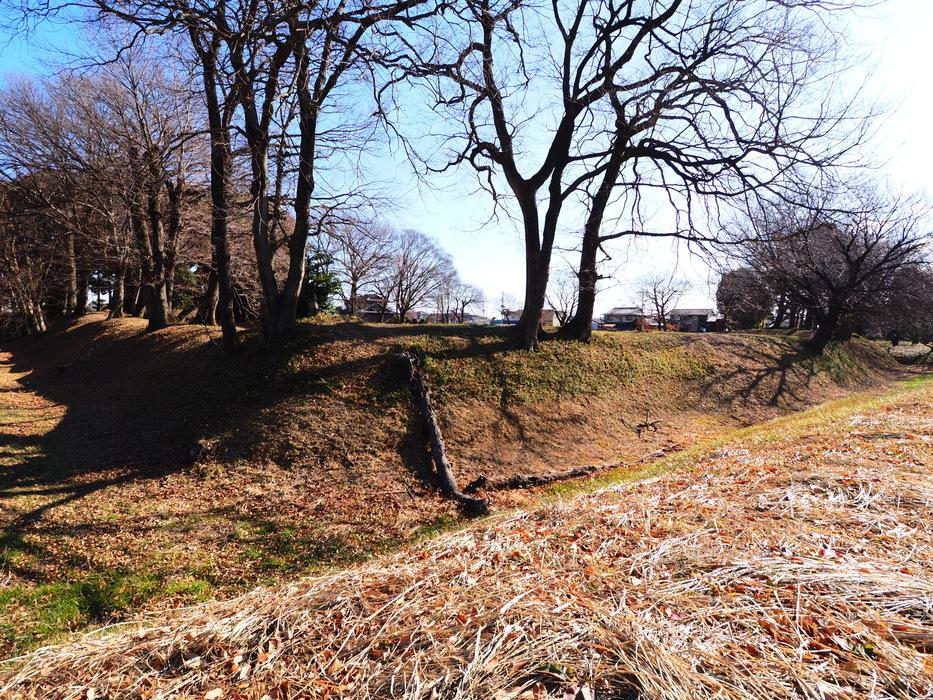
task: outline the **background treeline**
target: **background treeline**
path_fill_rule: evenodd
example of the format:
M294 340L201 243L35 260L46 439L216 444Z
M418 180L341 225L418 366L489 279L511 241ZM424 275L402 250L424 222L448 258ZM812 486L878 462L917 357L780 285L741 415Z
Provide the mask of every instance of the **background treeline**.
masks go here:
M53 79L9 82L0 101L0 169L3 181L0 309L21 328L41 333L50 314L82 314L89 289L106 289L112 313L144 313L153 329L180 318L221 325L225 347L236 346L237 324L254 320L265 343L279 343L301 314L314 313L338 290L352 313L366 294L380 299L400 321L430 298L440 318L462 318L481 295L455 278L450 258L429 237L380 224L394 196L377 188L380 156L406 160L425 185L467 173L495 213L515 222L524 243L524 297L514 337L518 347L536 347L556 249L572 252L575 300L558 333L566 339L589 339L596 297L613 243L659 236L736 258L771 296L776 315L804 317L816 330L814 348L858 325L870 306L901 302L902 280L922 270L928 227L922 202L892 196L853 175L874 115L842 77L852 59L842 53L845 13L856 3L814 0L558 0L546 6L512 0L397 0L324 3L162 0L23 3L9 20L25 27L56 20L93 29L96 41L79 70L59 71Z
M933 271L926 259L928 240L926 209L919 200L880 198L873 190L859 189L805 207L779 206L755 212L748 227L735 232L727 253L739 266L723 274L717 289L717 305L731 328L760 328L767 320L772 328L798 328L814 330L810 345L820 352L830 340L844 340L854 334L929 342L933 337Z
M212 217L206 116L197 96L177 74L168 73L157 58L135 52L105 66L52 79L11 81L0 95L0 144L5 172L0 207L5 234L2 240L0 286L6 334L43 333L49 316L84 314L101 297L113 318L131 314L147 318L150 331L178 320L217 324L220 286L210 234ZM360 312L360 298L383 299L383 321L406 319L416 306L430 304L440 318L462 321L467 309L482 303L482 292L460 281L450 256L425 234L362 219L379 199L375 196L355 207L345 198L339 207L318 206L308 214L313 230L303 245L304 274L295 303L296 318L332 309L337 298L351 315ZM232 203L225 217L233 318L237 324L261 319L265 303L252 240L250 178L241 154L231 162L228 196ZM285 280L289 271L288 236L296 222L288 204L276 204L271 221L272 271ZM280 193L289 180L283 164L273 189Z

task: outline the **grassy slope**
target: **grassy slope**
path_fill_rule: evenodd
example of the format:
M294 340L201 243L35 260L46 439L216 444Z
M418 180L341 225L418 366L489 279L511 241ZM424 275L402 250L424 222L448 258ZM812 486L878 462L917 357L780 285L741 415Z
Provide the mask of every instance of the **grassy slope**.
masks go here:
M846 397L804 412L734 432L719 444L669 458L661 478L561 499L522 512L491 518L461 532L334 575L305 578L286 587L256 590L234 601L210 604L130 630L40 652L10 667L0 686L12 698L41 698L66 684L77 694L93 688L99 696L233 697L300 696L367 699L395 697L506 698L561 697L566 686L584 681L605 697L741 700L928 697L933 690L933 575L928 566L933 550L933 491L928 477L933 464L933 382L918 378L881 393Z
M763 336L600 335L592 345L550 342L535 354L508 351L503 333L480 329L370 326L338 322L305 324L289 347L268 355L249 345L233 359L223 357L202 328L178 327L147 336L136 318L102 324L99 317L60 327L41 341L13 346L0 381L0 559L5 586L0 594L0 647L16 652L73 629L111 621L154 603L170 605L232 594L258 582L269 582L385 550L458 522L457 513L430 487L417 417L412 412L397 351L410 347L424 351L458 473L464 482L483 473L494 477L561 470L582 464L632 462L661 448L684 448L707 441L727 430L860 389L883 385L895 376L893 363L863 340L847 344L818 359L803 357L795 339ZM211 460L186 468L184 456L197 438L213 441ZM499 492L493 499L500 509L523 504L535 495ZM661 428L638 439L628 426L649 416Z

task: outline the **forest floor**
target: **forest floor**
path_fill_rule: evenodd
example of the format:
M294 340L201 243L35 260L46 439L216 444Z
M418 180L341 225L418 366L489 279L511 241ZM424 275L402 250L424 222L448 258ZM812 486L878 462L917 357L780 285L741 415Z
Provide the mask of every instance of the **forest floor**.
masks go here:
M857 340L833 348L824 357L808 357L797 338L765 335L605 334L586 346L549 340L538 353L512 352L502 331L458 327L386 326L330 321L303 324L289 346L270 353L247 341L234 358L224 356L206 329L182 325L147 335L139 318L109 321L96 315L56 327L42 339L3 346L0 366L0 657L12 656L89 628L116 623L145 611L170 609L341 567L466 524L452 503L440 496L428 468L419 419L413 407L398 352L411 348L423 353L460 484L484 475L494 480L523 475L543 475L591 464L604 469L593 477L542 489L488 492L496 512L531 507L547 496L665 470L671 459L689 459L766 421L817 405L856 408L918 373L902 368L870 342ZM190 447L199 440L213 445L207 459L193 466L185 461ZM657 430L633 431L638 422L655 422Z
M537 506L495 516L371 562L175 612L154 614L70 644L48 647L11 663L0 674L0 696L11 698L261 698L427 698L529 700L578 696L637 700L854 700L858 698L929 698L933 693L933 382L918 376L884 392L865 392L754 426L665 458L640 475L619 471L602 476L602 490L588 484L541 494Z

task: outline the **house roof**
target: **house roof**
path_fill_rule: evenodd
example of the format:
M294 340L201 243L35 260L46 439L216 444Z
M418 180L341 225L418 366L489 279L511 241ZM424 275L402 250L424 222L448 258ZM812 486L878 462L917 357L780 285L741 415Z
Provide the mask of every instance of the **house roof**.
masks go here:
M523 312L523 307L518 309L502 309L502 312L506 313L509 315L521 316ZM542 314L554 313L555 311L553 308L545 306L542 310Z
M672 316L708 316L715 315L715 310L708 308L678 308L671 311L669 315Z
M609 311L606 315L640 315L643 311L638 307L616 307Z

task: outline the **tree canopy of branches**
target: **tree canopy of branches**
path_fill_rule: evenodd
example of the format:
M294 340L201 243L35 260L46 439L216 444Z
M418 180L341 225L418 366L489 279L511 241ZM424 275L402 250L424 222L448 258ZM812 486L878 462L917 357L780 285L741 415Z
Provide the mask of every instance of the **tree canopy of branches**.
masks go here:
M66 75L41 81L13 81L4 88L0 116L0 169L10 191L36 215L55 223L52 240L58 274L50 279L51 287L62 287L61 312L83 313L90 278L96 276L99 284L112 277L110 286L112 314L120 316L127 301L124 294L127 274L134 268L140 272L135 280L140 310L144 308L152 330L164 327L170 320L174 278L189 221L182 216L182 210L197 211L197 188L191 188L200 151L196 108L175 78L151 62L126 56L96 72L82 76Z
M672 275L651 275L640 281L638 285L638 294L643 312L647 315L654 315L660 330L667 330L670 314L682 297L689 289L689 285L686 281L677 279Z
M22 7L26 20L59 15L76 22L120 25L116 49L121 56L132 52L141 43L155 43L174 51L173 60L197 75L210 152L209 163L211 211L212 282L217 291L216 317L223 327L225 346L233 348L237 334L233 322L234 288L230 227L240 187L234 181L239 145L246 154L254 270L260 295L262 337L272 345L293 325L305 275L308 239L319 231L316 222L328 211L363 197L351 180L334 175L321 184L321 173L343 158L352 163L354 154L370 137L373 110L364 104L368 81L374 77L372 57L391 51L392 34L376 26L398 21L410 23L435 10L429 0L402 0L319 3L279 2L262 4L230 2L192 3L182 0L85 0L47 3L26 1ZM156 227L150 220L147 232L153 265L144 271L144 285L157 297L149 318L161 317L166 263L166 246L156 244ZM145 194L138 201L145 214L162 213L162 203L153 198L155 185L147 180L168 181L146 164L155 160L151 151L139 151L140 163L130 171ZM165 229L174 220L169 212Z
M815 0L670 0L654 2L635 0L556 0L541 7L515 0L463 0L443 15L445 24L432 24L430 47L402 64L406 72L430 85L436 110L459 124L444 140L453 146L448 160L428 167L443 170L463 164L472 168L497 205L507 189L520 220L525 246L525 300L517 330L521 344L530 349L537 341L555 240L564 213L579 215L572 201L585 205L579 269L580 298L575 319L563 327L565 336L588 339L597 279L597 256L606 241L629 235L666 235L701 241L710 237L700 214L715 211L718 202L746 199L789 186L783 174L791 169L824 169L838 162L861 137L860 122L849 124L852 100L831 104L826 87L837 70L837 38L828 30L828 12L841 3ZM670 225L655 231L645 225L643 203L668 203ZM606 218L622 224L604 231Z
M904 339L914 342L923 342L930 343L933 339L933 268L927 265L911 265L900 270L896 273L889 288L880 292L871 300L856 324L859 331L876 338Z
M467 319L468 309L479 309L485 302L484 292L479 288L471 284L463 282L454 269L443 276L433 296L435 301L436 315L437 320L444 323L464 323Z
M555 310L555 318L560 326L564 326L575 316L579 294L576 276L572 271L564 271L556 275L552 275L549 280L546 302Z
M430 298L448 278L449 273L453 268L453 264L449 256L429 236L413 230L405 230L398 233L393 237L382 274L375 284L377 294L382 298L393 302L399 321L406 320L410 312Z
M725 272L721 278L716 291L716 299L718 310L732 329L750 329L759 327L772 312L775 306L775 297L764 278L758 275L754 269L744 267Z
M746 225L755 231L752 236L740 230L734 234L741 241L732 250L745 266L749 267L787 302L806 311L816 328L809 345L820 353L831 339L846 339L855 329L860 317L883 297L896 293L905 275L921 267L931 234L927 208L916 200L886 196L871 188L860 187L830 194L806 207L778 205L760 210Z
M25 328L41 330L47 312L83 313L90 286L108 291L111 314L138 313L156 330L182 315L221 325L224 347L235 348L238 322L258 315L260 335L270 345L280 342L300 313L314 310L333 262L347 309L354 314L360 294L374 294L395 305L400 317L432 298L440 316L462 319L482 294L455 278L447 255L422 234L387 232L359 223L376 210L361 164L367 149L387 132L426 176L465 167L492 197L495 212L517 216L524 241L524 303L516 329L519 346L535 348L547 295L560 296L561 336L588 340L600 272L609 242L630 236L670 236L705 245L719 242L724 210L761 208L766 201L800 205L807 191L846 159L865 134L865 122L838 76L845 65L831 12L858 3L829 0L556 0L540 6L523 0L363 0L192 3L182 0L23 0L19 13L27 25L50 17L105 28L108 43L91 52L89 71L6 86L0 111L0 173L14 206L3 212L5 229L20 227L4 244L4 257L18 257L3 280L4 305L22 315ZM560 233L581 254L572 277L550 286L553 251ZM184 308L176 308L175 281L184 278ZM780 318L790 293L776 288Z
M331 228L329 234L334 243L336 264L341 283L341 295L346 311L352 316L359 312L359 300L362 294L375 293L377 284L387 273L390 251L395 231L390 227L377 223L369 225L354 221L347 221Z

